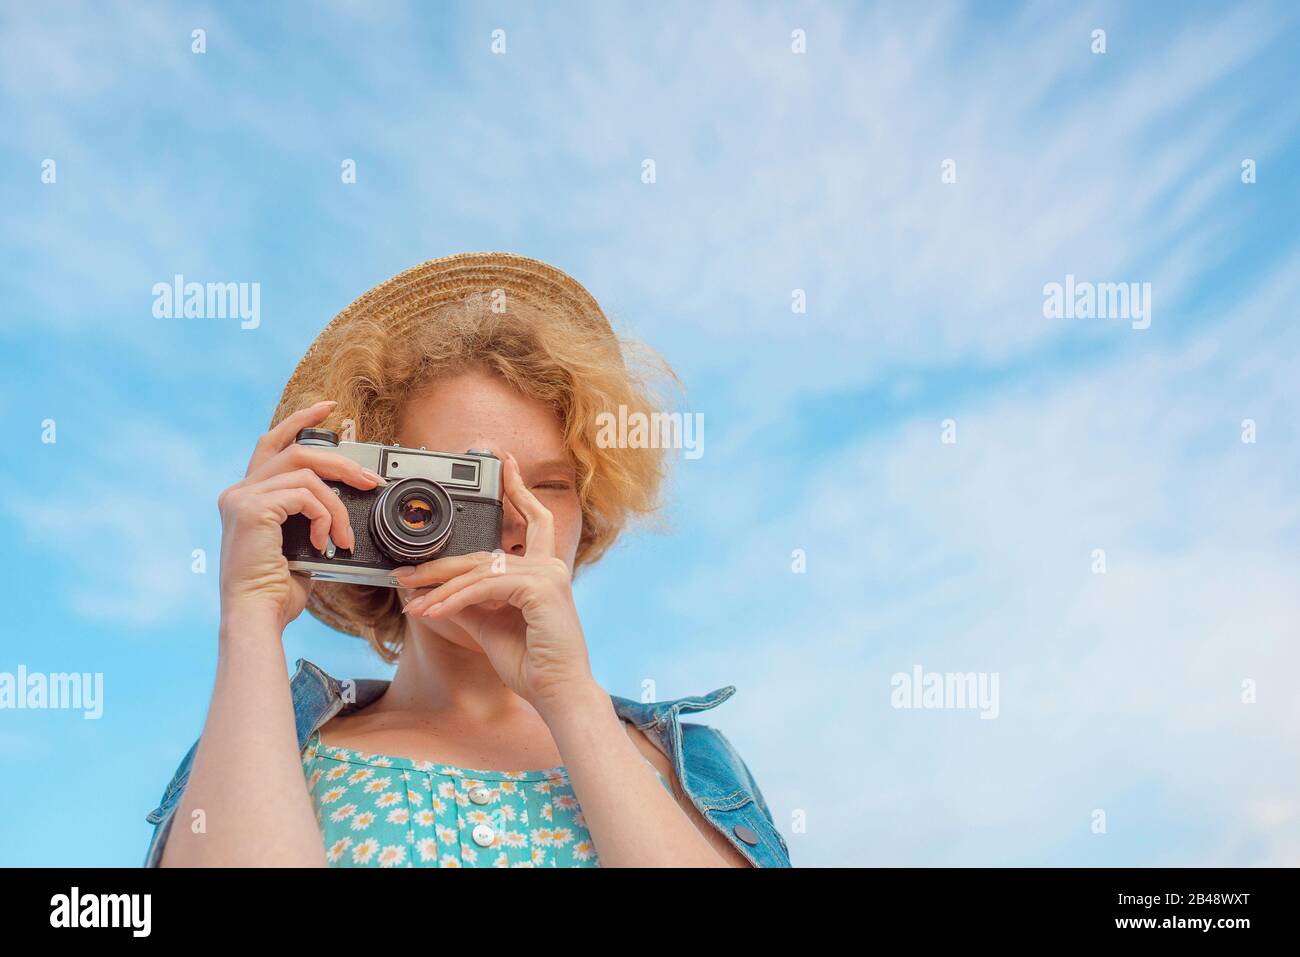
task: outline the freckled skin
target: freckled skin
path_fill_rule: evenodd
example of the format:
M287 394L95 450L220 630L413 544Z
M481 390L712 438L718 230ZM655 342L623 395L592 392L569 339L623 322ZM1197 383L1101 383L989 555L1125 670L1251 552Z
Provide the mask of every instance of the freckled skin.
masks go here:
M475 370L438 382L404 404L396 438L402 446L460 453L472 448L489 448L502 459L507 451L517 458L526 484L555 517L555 555L564 560L572 572L581 532L581 509L572 471L554 467L542 468L546 463L572 462L564 443L561 418L544 404L521 394L502 379L487 372ZM527 522L509 500L504 504L501 549L509 554L523 554ZM461 646L478 651L478 646L456 622L421 619L408 622L408 628L432 633ZM398 589L404 601L418 593L408 589Z

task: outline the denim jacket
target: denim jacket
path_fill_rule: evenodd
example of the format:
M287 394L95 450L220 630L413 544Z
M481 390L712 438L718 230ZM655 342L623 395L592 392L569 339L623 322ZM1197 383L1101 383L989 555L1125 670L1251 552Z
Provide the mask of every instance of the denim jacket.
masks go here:
M775 826L771 812L747 766L722 733L707 725L680 722L680 714L711 710L731 696L736 688L728 685L701 697L685 697L661 702L641 703L610 695L616 713L645 733L670 760L678 781L702 816L721 833L756 867L791 867L786 841ZM301 657L290 681L299 751L315 731L337 714L359 710L382 695L390 682L374 679L359 679L353 682L354 700L346 703L343 684ZM158 866L197 751L198 741L186 753L162 796L160 805L145 817L155 827L145 858L145 867Z

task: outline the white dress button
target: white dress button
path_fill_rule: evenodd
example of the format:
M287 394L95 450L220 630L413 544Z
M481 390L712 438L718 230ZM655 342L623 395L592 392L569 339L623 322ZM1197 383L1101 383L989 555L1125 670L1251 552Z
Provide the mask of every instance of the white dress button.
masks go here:
M487 847L491 845L495 837L495 832L491 826L484 824L479 824L474 827L472 833L472 837L475 843L482 847Z
M490 800L490 792L485 788L480 786L469 789L468 796L470 801L477 805L487 804Z

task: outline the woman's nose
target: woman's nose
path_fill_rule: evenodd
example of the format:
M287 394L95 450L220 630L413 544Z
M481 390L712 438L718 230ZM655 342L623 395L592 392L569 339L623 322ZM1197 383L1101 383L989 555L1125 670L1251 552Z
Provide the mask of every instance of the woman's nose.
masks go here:
M527 521L508 499L503 502L503 514L501 544L502 550L508 554L523 555L525 551Z

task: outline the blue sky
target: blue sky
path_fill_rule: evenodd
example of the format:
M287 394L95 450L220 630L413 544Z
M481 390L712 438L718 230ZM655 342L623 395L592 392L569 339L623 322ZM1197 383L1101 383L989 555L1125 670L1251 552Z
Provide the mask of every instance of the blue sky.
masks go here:
M144 818L203 723L215 661L217 493L239 477L300 353L332 315L370 286L414 263L459 251L502 249L553 262L585 283L620 328L663 351L687 383L686 408L705 415L705 456L677 462L664 523L631 536L577 585L597 676L611 691L635 697L648 679L665 698L737 684L737 696L709 716L747 757L799 864L1300 864L1300 566L1297 511L1300 258L1300 43L1291 4L370 4L10 5L0 12L0 344L4 357L0 575L5 603L0 670L103 672L105 715L0 710L0 864L138 864L151 831ZM153 318L151 287L178 274L200 281L261 283L261 325ZM1152 324L1043 318L1043 286L1066 278L1152 284ZM997 673L1000 715L892 708L890 678L919 664L929 671ZM388 673L364 646L304 616L285 635L288 661L304 655L341 677ZM207 550L210 574L191 573L192 550ZM191 53L193 29L207 30L207 53ZM57 444L40 442L44 419L57 421ZM793 29L806 30L807 53L790 52ZM357 183L339 181L344 159L357 161ZM807 313L791 313L792 290L806 290ZM494 29L506 30L506 55L489 50ZM1242 160L1256 160L1257 183L1241 182ZM657 182L641 182L643 159L655 159ZM940 442L944 419L956 422L957 443Z

